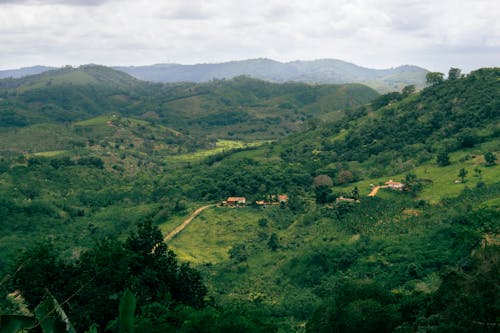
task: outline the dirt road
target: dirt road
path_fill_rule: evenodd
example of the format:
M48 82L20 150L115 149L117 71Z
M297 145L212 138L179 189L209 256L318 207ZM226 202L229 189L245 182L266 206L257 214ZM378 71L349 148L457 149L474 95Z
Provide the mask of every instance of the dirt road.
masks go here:
M377 194L379 189L382 188L386 188L389 186L375 186L368 195L369 197L373 197Z
M169 233L164 237L164 241L167 241L171 239L179 233L184 229L185 229L188 224L197 216L204 210L210 207L215 206L215 204L211 204L199 208L194 211L190 216L172 231Z

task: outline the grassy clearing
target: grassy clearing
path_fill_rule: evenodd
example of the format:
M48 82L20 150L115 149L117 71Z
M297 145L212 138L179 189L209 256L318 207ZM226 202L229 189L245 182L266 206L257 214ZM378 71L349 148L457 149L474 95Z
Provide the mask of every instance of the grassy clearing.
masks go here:
M38 124L22 128L18 128L1 133L0 134L0 150L16 150L23 151L27 153L32 153L64 150L72 148L72 141L78 141L82 138L63 125L51 124Z
M450 154L450 165L443 167L437 166L435 161L433 160L415 168L411 172L415 173L417 177L422 179L431 180L431 184L424 185L423 189L419 194L420 198L435 204L445 197L457 197L465 187L473 187L482 182L488 184L494 183L500 181L500 167L498 164L494 166L486 166L483 156L484 149L470 149ZM402 173L391 176L365 180L344 186L339 187L338 190L345 191L350 191L355 185L359 188L361 196L367 196L371 189L371 184L377 185L382 184L391 179L395 181L402 181L405 177L406 173ZM464 182L460 182L459 170L463 168L468 172ZM389 190L385 189L381 189L377 195ZM480 174L473 170L480 169Z
M95 79L91 78L93 77L88 74L80 71L70 71L72 72L60 73L57 75L50 77L51 78L42 76L42 78L35 81L22 86L17 89L19 93L27 91L27 90L43 88L50 85L57 85L70 84L81 85L95 83Z
M242 239L247 239L255 236L257 223L259 216L258 211L250 208L244 208L234 209L223 207L214 207L206 210L193 220L189 226L181 233L175 237L169 242L169 246L176 252L181 259L197 264L206 263L217 263L229 259L228 252L235 243Z
M63 154L67 152L67 150L56 150L54 151L49 151L34 153L33 156L44 157L54 157Z
M74 123L75 126L95 126L108 124L106 123L114 119L113 116L107 115L102 115L104 116L100 116L81 121Z
M217 140L215 148L203 150L192 153L184 154L172 157L169 157L169 161L180 162L192 162L201 160L210 156L218 154L227 151L235 149L241 149L251 147L257 147L269 142L270 141L261 141L247 142L236 140Z

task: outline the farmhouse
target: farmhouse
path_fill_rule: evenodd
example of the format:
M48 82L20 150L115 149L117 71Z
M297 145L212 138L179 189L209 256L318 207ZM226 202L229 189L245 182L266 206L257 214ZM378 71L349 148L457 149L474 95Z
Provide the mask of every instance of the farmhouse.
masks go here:
M287 204L289 199L288 195L282 194L280 195L273 195L269 197L267 201L265 200L256 201L256 204L259 206L278 205L285 205Z
M244 197L228 197L228 199L226 201L226 205L229 206L242 206L246 204L246 198Z
M400 182L395 182L392 180L389 181L384 184L388 187L388 188L396 190L402 190L404 186L404 184Z
M278 201L280 204L283 203L285 204L288 203L289 198L288 195L282 194L283 195L278 195Z

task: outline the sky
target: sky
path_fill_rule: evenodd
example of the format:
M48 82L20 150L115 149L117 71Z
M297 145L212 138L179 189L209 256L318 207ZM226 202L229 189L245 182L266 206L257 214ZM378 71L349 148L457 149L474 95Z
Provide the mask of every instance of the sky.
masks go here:
M500 66L500 0L250 0L0 0L0 70L38 65L57 66L86 64L91 63L106 65L147 65L159 63L179 63L184 64L209 63L256 58L269 58L280 61L309 60L328 58L339 59L372 68L387 68L407 64L417 65L433 71L447 72L450 67L459 67L465 72L482 67Z

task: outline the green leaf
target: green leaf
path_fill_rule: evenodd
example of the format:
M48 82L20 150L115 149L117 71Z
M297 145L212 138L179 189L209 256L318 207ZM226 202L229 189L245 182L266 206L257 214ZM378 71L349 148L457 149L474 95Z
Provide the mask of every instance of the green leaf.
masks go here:
M36 325L36 321L34 317L29 316L13 315L0 315L0 333L15 333L21 330L30 328Z
M136 305L136 298L133 293L128 290L126 290L123 295L120 301L119 310L119 333L134 333L134 316Z
M46 295L44 300L35 308L34 312L42 328L44 333L76 333L66 314L60 305L57 301L47 289L46 291Z

